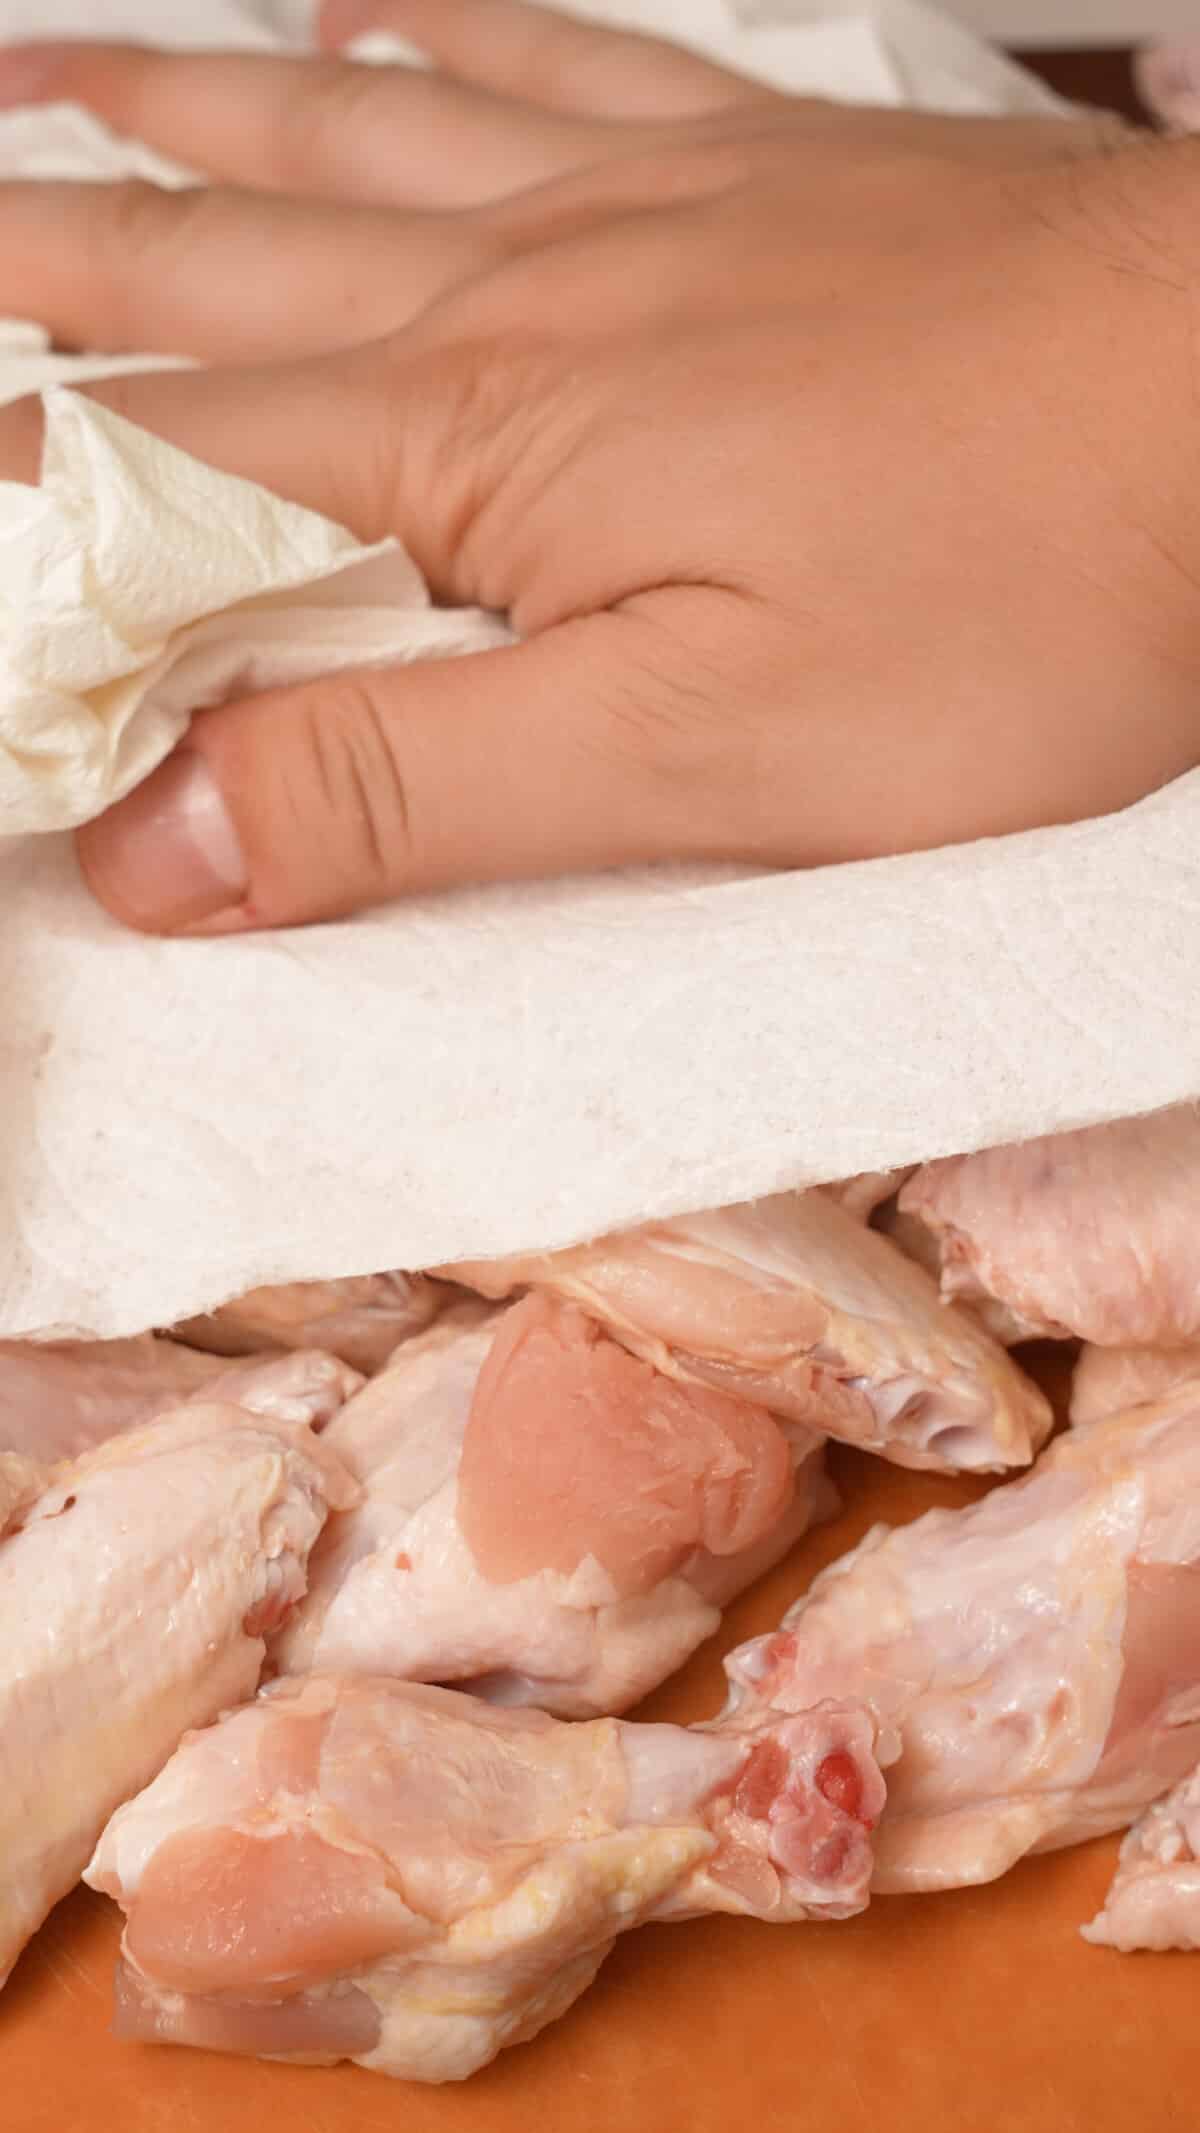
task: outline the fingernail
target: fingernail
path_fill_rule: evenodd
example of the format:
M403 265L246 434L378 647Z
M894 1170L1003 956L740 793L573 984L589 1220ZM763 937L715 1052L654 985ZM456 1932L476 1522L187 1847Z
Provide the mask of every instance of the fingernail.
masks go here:
M235 909L247 894L247 872L240 842L220 790L202 754L184 746L139 787L79 835L79 850L86 877L101 901L120 918L147 931L178 932Z
M0 46L0 107L9 107L44 100L58 70L61 57L61 47L51 43Z

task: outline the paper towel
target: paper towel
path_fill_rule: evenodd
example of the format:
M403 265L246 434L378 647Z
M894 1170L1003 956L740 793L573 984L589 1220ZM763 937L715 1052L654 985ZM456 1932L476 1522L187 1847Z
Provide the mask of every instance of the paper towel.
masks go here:
M68 828L92 819L149 775L179 741L195 711L233 696L360 664L479 649L510 640L501 624L481 614L434 610L419 572L393 540L367 549L340 526L246 482L213 470L85 399L57 389L47 395L41 486L0 483L0 835Z
M1200 955L1189 925L1200 899L1200 775L1116 819L943 853L788 876L673 872L462 894L286 936L165 944L121 933L85 897L65 838L12 838L0 846L0 1215L4 1236L0 1331L125 1332L192 1312L259 1281L329 1275L569 1242L632 1221L1166 1104L1200 1090ZM831 23L783 0L746 18L712 2L686 18L735 57L767 50L792 84L830 93L1037 108L1043 98L908 0ZM70 29L262 48L270 42L267 7L0 0L0 35ZM468 632L475 624L433 615L410 578L393 605L338 611L339 575L303 594L315 640L295 652L294 669L416 646L422 631ZM281 639L247 645L248 614L181 622L179 605L155 619L179 637L264 679ZM112 176L126 150L57 117L59 153L94 155ZM124 454L140 482L167 477L162 510L178 508L170 456ZM42 359L19 335L0 348L0 393ZM44 606L39 637L48 673L68 641ZM28 113L0 123L0 159L12 152L13 128L38 126ZM673 27L673 10L641 0L636 19ZM394 554L346 573L401 569ZM296 613L294 586L269 613Z

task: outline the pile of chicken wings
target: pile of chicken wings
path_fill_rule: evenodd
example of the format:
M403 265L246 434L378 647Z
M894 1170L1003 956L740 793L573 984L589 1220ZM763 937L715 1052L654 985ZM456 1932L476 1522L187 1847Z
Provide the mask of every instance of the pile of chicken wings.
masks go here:
M125 1912L115 2003L119 2034L439 2081L465 2076L563 2013L629 1926L720 1911L780 1923L846 1919L875 1897L986 1882L1028 1853L1127 1828L1116 1881L1087 1937L1126 1950L1200 1944L1200 1111L1183 1109L674 1220L557 1253L261 1290L179 1327L118 1342L0 1343L0 1982L56 1901L82 1877ZM1001 1477L974 1505L875 1530L813 1581L775 1631L732 1652L724 1710L687 1729L622 1717L715 1630L723 1607L837 1505L824 1454L833 1439L910 1468ZM1049 1403L1011 1352L1033 1338L1077 1344L1069 1424L1055 1435Z

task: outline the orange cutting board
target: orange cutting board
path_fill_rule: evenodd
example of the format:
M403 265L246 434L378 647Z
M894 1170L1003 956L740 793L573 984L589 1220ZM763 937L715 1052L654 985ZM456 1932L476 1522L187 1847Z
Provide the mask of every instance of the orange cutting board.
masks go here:
M1086 1947L1076 1929L1100 1905L1116 1851L1115 1839L1025 1863L996 1885L930 1898L884 1898L851 1923L778 1929L727 1919L648 1929L624 1938L579 2006L537 2041L509 2052L467 2084L431 2089L386 2081L353 2068L295 2069L159 2047L117 2045L108 2034L111 1971L119 1933L116 1909L84 1889L62 1905L24 1957L0 2001L0 2125L6 2133L259 2133L271 2126L312 2133L668 2133L1058 2133L1162 2133L1196 2123L1194 2047L1200 1956L1120 1956ZM643 1716L684 1720L713 1714L722 1700L720 1654L735 1642L773 1625L816 1570L855 1542L872 1522L972 1500L979 1486L914 1477L853 1454L833 1455L846 1508L728 1613L723 1634L644 1707ZM1062 1366L1051 1359L1037 1374L1061 1393Z

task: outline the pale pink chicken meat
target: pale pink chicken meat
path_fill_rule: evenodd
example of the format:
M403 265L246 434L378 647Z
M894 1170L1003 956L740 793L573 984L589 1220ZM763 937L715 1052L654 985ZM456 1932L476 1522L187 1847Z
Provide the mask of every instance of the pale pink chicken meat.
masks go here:
M773 1563L836 1499L824 1476L822 1444L809 1432L711 1388L669 1380L611 1340L576 1308L534 1295L504 1312L466 1302L410 1341L332 1422L324 1439L364 1488L360 1506L331 1520L311 1559L309 1595L273 1646L272 1661L282 1670L366 1671L428 1681L464 1681L491 1700L539 1704L562 1715L582 1717L625 1709L674 1670L719 1623L721 1605Z
M0 1540L0 1655L0 1982L50 1909L76 1882L109 1815L157 1772L187 1729L254 1692L265 1652L264 1639L303 1591L307 1556L331 1504L349 1504L355 1485L309 1430L226 1407L195 1405L114 1439L55 1472L51 1482Z
M1200 1770L1191 1772L1167 1797L1151 1806L1129 1832L1122 1845L1117 1871L1099 1915L1082 1929L1085 1940L1125 1952L1200 1949Z
M633 1352L682 1381L711 1384L821 1433L862 1446L903 1465L941 1470L992 1470L1027 1464L1051 1428L1050 1408L1040 1392L975 1322L941 1304L934 1282L891 1244L817 1189L665 1222L558 1253L465 1264L445 1271L492 1298L533 1287L579 1306Z
M1136 1119L926 1164L905 1185L899 1197L900 1224L920 1225L940 1265L942 1293L983 1312L1006 1339L1073 1336L1106 1347L1180 1347L1200 1338L1200 1110L1188 1104Z
M0 1342L0 1448L21 1453L45 1464L74 1457L116 1435L197 1398L247 1406L289 1420L321 1424L361 1382L357 1374L331 1355L311 1353L253 1358L237 1364L189 1350L167 1339L148 1335L103 1342Z
M1160 1398L1200 1379L1200 1345L1178 1349L1083 1347L1072 1375L1069 1417L1073 1426L1082 1427L1116 1413Z
M21 1453L0 1451L0 1538L21 1519L27 1507L33 1503L51 1479L49 1470Z
M423 1275L388 1272L366 1276L259 1287L211 1312L180 1323L171 1332L178 1341L223 1356L246 1356L269 1348L326 1350L368 1376L382 1367L398 1344L429 1324L446 1295Z
M774 1634L749 1643L727 1661L735 1712L805 1707L832 1693L869 1704L880 1730L880 1759L888 1768L888 1806L877 1835L875 1887L886 1892L928 1890L990 1880L1027 1852L1056 1848L1127 1824L1200 1759L1200 1387L1060 1437L1028 1476L959 1511L934 1510L903 1529L875 1528L855 1551L823 1573Z
M85 1876L126 1910L115 2025L124 2036L313 2061L349 2058L380 2073L435 2082L463 2078L560 2015L590 1983L618 1933L641 1922L719 1911L778 1920L849 1917L868 1900L871 1828L884 1802L868 1718L843 1704L784 1718L769 1714L736 1734L603 1720L565 1725L535 1711L503 1711L450 1691L375 1679L326 1676L279 1682L205 1732L190 1735L148 1790L114 1815Z

